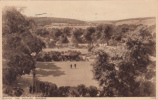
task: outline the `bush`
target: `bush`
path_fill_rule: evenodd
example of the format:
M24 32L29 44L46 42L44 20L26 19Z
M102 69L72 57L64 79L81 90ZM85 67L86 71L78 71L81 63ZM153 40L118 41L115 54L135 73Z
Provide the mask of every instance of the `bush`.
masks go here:
M88 89L85 85L81 84L82 85L78 85L77 88L78 92L80 96L85 97L88 92Z
M91 98L92 97L96 97L98 93L98 91L97 87L93 86L91 86L88 88L88 92Z
M12 93L12 87L8 86L4 85L6 86L3 86L3 93L8 94L10 96L14 95Z
M5 86L5 88L3 88L3 93L8 94L10 96L18 96L18 97L22 95L24 91L24 90L18 87L15 87L13 88L9 86Z
M58 92L58 96L61 97L66 97L70 95L70 86L61 86L60 88L59 86Z
M48 92L48 97L57 97L58 95L58 88L56 84L50 84L50 88L48 90L49 94Z
M42 92L43 96L46 97L96 97L98 93L99 89L98 91L97 87L93 86L87 87L83 84L81 84L76 87L65 86L57 87L57 85L52 83L44 82L42 82L38 80L36 80L36 85L37 91L35 91L39 93ZM4 93L8 93L11 91L8 91L12 89L8 88L7 90L5 89L2 90L6 92Z
M18 97L21 96L24 91L24 90L18 87L14 87L13 90L13 95L18 96Z
M80 95L77 90L74 90L70 91L70 97L79 97Z

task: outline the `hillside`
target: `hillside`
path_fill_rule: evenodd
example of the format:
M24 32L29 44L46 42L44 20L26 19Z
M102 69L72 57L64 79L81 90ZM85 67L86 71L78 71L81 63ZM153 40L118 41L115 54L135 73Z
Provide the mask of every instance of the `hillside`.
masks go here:
M154 17L145 17L143 18L134 18L119 20L106 20L94 21L90 21L91 23L100 24L113 24L117 25L128 24L133 24L137 25L141 24L145 25L149 25L149 26L157 24L156 23L156 18Z
M38 26L44 27L45 25L45 27L56 28L71 27L82 28L84 29L90 26L95 26L99 24L111 24L118 25L127 24L131 25L129 24L137 25L141 24L151 26L156 25L156 19L155 17L151 17L137 18L132 18L120 20L108 20L92 21L84 21L75 19L63 18L47 17L31 17L31 19L33 19L37 25Z
M42 26L49 25L53 23L64 24L86 24L86 22L84 21L74 19L62 18L48 17L31 17L36 23L38 26Z
M114 29L113 27L113 32L109 33L112 34L116 33L118 34L126 32L127 30L131 30L134 31L139 32L140 28L141 28L147 31L152 34L154 40L156 40L156 18L152 17L144 18L140 18L128 19L113 21L100 21L93 23L95 22L87 22L73 19L59 18L50 18L42 17L44 18L39 17L41 18L35 18L34 17L35 21L39 27L39 29L37 33L39 35L44 37L42 38L45 38L49 36L53 39L55 43L62 39L67 39L63 36L66 36L68 40L69 40L69 37L66 35L65 35L65 31L64 33L63 30L65 27L69 27L70 29L69 31L71 36L73 32L74 32L76 39L73 39L78 43L87 43L88 40L85 41L85 38L88 39L86 36L90 36L90 35L84 35L87 34L87 28L90 27L95 27L94 30L98 33L96 33L92 35L91 36L94 39L93 41L98 42L106 42L106 39L102 37L104 33L103 32L102 30L96 30L99 28L96 28L97 26L102 27L103 30L106 26L107 25L98 25L101 24L114 24L112 25L116 27ZM111 27L111 25L108 26ZM80 29L81 27L81 31ZM110 36L109 38L111 38ZM63 41L62 43L64 43ZM50 42L51 44L51 41Z

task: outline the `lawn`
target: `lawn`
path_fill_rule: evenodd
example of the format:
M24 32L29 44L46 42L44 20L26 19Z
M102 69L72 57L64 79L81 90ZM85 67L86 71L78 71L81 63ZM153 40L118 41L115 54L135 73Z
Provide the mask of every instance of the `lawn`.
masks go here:
M97 81L93 79L93 75L92 70L93 66L91 66L92 61L69 61L65 62L61 61L63 62L36 62L36 78L41 81L46 82L50 82L56 84L58 87L63 86L76 86L82 84L83 84L88 87L89 86L95 86L99 88L99 85ZM17 78L16 82L11 86L14 87L19 86L19 87L24 89L25 93L24 91L23 96L27 96L32 97L39 95L42 95L39 93L33 94L29 94L29 86L33 84L33 76L31 72L29 75L24 75L18 78ZM61 48L59 49L44 49L44 51L60 51L75 50L79 51L83 54L87 54L88 53L87 49L79 49ZM78 65L77 66L75 69L74 64ZM72 65L72 70L70 67L71 63Z
M98 86L98 85L97 81L93 79L93 74L91 70L92 70L91 62L84 62L86 61L80 62L72 62L68 61L70 62L37 62L36 67L36 71L37 75L36 73L37 78L41 81L54 83L58 86L76 86L80 84L83 84L87 86L91 86L91 85L99 87ZM73 67L71 70L70 65L71 63L73 66ZM77 66L77 68L74 68L74 64L78 65Z

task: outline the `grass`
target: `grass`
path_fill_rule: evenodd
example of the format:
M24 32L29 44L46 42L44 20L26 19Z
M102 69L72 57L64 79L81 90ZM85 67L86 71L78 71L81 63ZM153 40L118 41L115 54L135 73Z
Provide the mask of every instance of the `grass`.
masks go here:
M54 83L58 86L76 86L81 84L85 84L87 86L91 86L91 85L99 87L97 81L93 79L93 75L92 71L91 71L93 67L91 66L91 62L89 61L70 61L72 62L68 61L66 62L37 62L36 67L37 78L41 81L49 82ZM48 49L44 49L44 51L66 51L71 50L69 49L71 48L50 49L46 48ZM88 50L87 49L70 49L72 50L80 51L83 54L88 54ZM77 68L74 68L74 64L78 65L77 66ZM72 63L73 67L71 70L70 66Z
M93 78L93 74L91 70L92 70L91 62L72 62L68 61L70 62L38 62L36 65L37 69L36 67L37 78L41 81L54 83L58 86L76 86L81 84L85 84L87 86L92 86L90 85L97 86L98 88L98 83ZM70 65L71 63L73 66L73 67L71 70ZM77 68L74 68L74 64L78 65L77 66Z
M97 81L93 79L93 76L91 62L89 61L68 61L66 62L37 62L36 65L36 79L40 81L53 83L57 85L58 87L63 86L69 86L73 87L78 85L83 84L88 87L89 86L94 86L99 87L99 85ZM42 95L40 94L42 93L38 93L30 94L29 91L29 86L33 84L33 76L31 72L29 75L25 74L27 75L19 76L17 79L11 87L15 87L17 86L23 89L24 91L23 95L22 96L30 97L34 97ZM44 51L62 51L75 50L79 51L83 54L87 54L88 52L88 50L86 49L75 49L65 48L61 48L59 49L44 49ZM73 68L71 70L70 66L72 63ZM78 65L76 66L78 67L74 68L74 64Z
M91 70L92 70L91 62L89 61L77 61L79 62L73 61L71 62L69 61L65 62L37 62L36 65L36 79L40 81L52 83L56 84L58 87L63 86L69 86L73 87L77 86L81 84L83 84L88 87L89 86L95 86L99 88L99 85L97 81L93 79L93 74ZM23 89L24 91L23 95L21 96L28 97L35 97L40 96L43 94L41 93L36 93L30 94L29 91L29 86L32 85L33 85L33 76L31 72L29 75L25 74L27 75L19 76L17 79L11 87L17 87L17 86ZM72 69L70 68L70 64L72 64ZM74 64L78 65L77 66L75 69ZM6 96L8 96L7 94Z

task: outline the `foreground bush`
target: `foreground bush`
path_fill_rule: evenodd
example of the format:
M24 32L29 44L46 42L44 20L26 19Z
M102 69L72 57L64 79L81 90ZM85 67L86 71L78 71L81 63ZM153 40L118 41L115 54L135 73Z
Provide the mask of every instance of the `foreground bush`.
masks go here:
M77 86L78 87L63 86L59 87L58 88L56 84L46 82L41 82L39 81L35 83L39 83L36 85L39 89L40 90L35 92L42 93L44 97L94 97L98 96L99 90L98 91L97 87L93 86L87 87L86 86L82 84Z
M9 86L5 86L5 88L3 88L3 93L4 93L10 96L15 96L19 97L20 96L23 94L24 90L18 87L13 87L13 88Z

